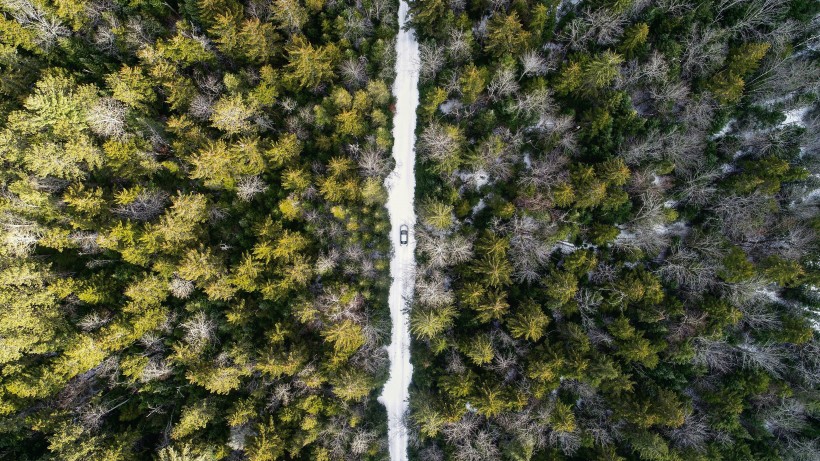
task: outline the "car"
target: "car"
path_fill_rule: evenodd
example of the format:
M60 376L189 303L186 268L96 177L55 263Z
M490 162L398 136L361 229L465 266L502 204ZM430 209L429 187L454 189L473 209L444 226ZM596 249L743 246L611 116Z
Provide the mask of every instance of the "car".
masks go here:
M409 235L409 229L407 225L403 223L400 227L400 232L399 236L400 238L399 240L401 245L405 245L408 243Z

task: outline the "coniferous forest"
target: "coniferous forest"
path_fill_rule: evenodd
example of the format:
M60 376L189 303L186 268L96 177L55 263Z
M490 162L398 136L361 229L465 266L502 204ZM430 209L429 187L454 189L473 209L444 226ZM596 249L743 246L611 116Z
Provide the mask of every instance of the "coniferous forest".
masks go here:
M416 152L415 296L409 305L413 375L407 424L410 460L428 461L818 461L820 452L820 3L804 0L410 0L411 22L420 46ZM0 460L389 461L386 412L377 400L388 374L391 235L384 182L391 169L398 0L0 0Z
M388 238L383 179L389 169L391 84L397 3L381 0L353 3L318 0L234 1L8 0L0 8L0 93L0 126L2 258L0 280L0 459L18 460L384 459L384 415L374 397L386 377L385 341L391 328L386 312Z
M416 298L411 315L415 369L411 418L418 460L592 460L723 461L820 459L820 350L817 333L817 247L818 127L817 2L756 0L680 1L676 0L506 1L425 0L412 3L421 45L421 93L418 147L419 214Z

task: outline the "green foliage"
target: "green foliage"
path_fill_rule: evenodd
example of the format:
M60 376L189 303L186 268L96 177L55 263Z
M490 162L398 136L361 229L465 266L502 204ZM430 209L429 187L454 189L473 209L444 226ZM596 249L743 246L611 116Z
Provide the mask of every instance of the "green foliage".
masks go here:
M385 381L385 364L378 356L386 335L389 239L383 182L388 169L390 87L393 64L382 59L396 32L393 4L331 5L321 1L277 1L268 8L232 0L188 0L171 5L141 0L97 10L85 0L5 4L0 19L0 249L0 457L12 459L217 460L239 451L250 459L318 459L329 454L332 437L318 437L333 428L365 429L360 440L345 436L343 452L383 459L380 404L370 397ZM346 59L365 64L357 88L344 89L338 66ZM347 106L339 106L338 90L348 94Z

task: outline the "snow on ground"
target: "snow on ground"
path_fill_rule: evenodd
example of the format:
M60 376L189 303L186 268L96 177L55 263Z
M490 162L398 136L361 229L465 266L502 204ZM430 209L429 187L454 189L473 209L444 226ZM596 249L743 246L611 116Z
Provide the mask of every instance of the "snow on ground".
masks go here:
M413 31L404 29L408 13L408 4L402 0L399 9L399 31L396 44L396 78L393 88L396 104L393 131L394 142L392 154L396 164L395 169L384 182L388 192L387 208L390 216L393 253L390 264L392 282L389 293L389 305L392 324L391 342L387 349L390 360L390 376L378 400L386 407L388 419L389 452L391 461L407 461L408 434L403 420L408 409L409 390L412 374L410 355L409 315L407 306L413 295L415 262L414 258L415 240L413 230L416 219L414 211L415 167L415 144L416 111L419 101L418 81L419 71L419 54L418 45ZM399 245L399 227L404 223L411 229L407 245Z
M455 99L451 99L446 101L439 106L439 110L444 114L448 115L459 110L463 106L461 102Z
M473 207L471 211L471 215L475 215L486 207L485 201L482 197L477 204Z
M734 119L732 119L727 122L718 132L713 135L712 134L712 139L716 139L726 135L732 128L733 122L734 124Z
M477 190L489 182L489 174L485 171L480 169L474 173L466 172L462 172L458 173L458 175L462 181L468 184L472 182Z
M797 108L784 112L786 118L782 123L781 121L781 126L792 124L796 124L800 126L804 126L803 119L810 107L807 106Z

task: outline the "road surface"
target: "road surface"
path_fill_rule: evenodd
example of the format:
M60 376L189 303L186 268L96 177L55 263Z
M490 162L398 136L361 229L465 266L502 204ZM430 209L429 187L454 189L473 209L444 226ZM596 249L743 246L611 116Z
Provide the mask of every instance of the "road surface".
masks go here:
M396 44L396 77L393 88L393 94L396 99L393 132L394 143L392 154L396 164L395 169L384 182L388 192L387 208L390 216L393 253L390 264L392 282L389 294L389 305L392 323L391 343L388 347L390 362L390 376L379 399L387 409L390 461L407 461L407 433L404 420L408 407L409 389L412 373L409 348L410 342L408 304L413 294L415 262L414 256L415 240L413 231L415 222L414 202L415 177L414 173L416 113L419 100L418 84L419 66L418 44L413 30L405 30L409 6L402 0L399 9L399 31ZM405 223L410 230L408 245L399 245L399 227Z

